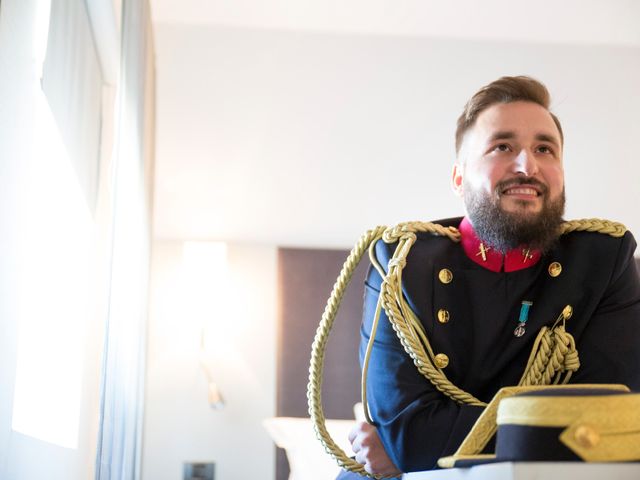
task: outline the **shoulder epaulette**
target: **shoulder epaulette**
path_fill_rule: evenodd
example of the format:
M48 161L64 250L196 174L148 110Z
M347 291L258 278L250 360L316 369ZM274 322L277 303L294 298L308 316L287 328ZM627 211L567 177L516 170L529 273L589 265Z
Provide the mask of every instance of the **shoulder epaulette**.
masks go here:
M460 242L460 233L458 229L452 226L446 227L437 223L416 221L409 221L400 223L393 227L387 227L382 235L382 239L387 243L394 243L404 236L419 233L429 233L440 236L445 236L456 242Z
M592 218L590 219L582 219L567 221L560 225L560 234L562 235L577 231L583 231L607 234L613 237L622 237L627 230L626 226L621 223L602 219Z

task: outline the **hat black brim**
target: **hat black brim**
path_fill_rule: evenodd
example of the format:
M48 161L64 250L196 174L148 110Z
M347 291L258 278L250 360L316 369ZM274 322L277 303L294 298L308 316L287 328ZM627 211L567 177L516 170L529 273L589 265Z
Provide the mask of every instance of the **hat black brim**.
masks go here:
M498 458L493 455L479 455L478 458L462 458L454 460L453 468L471 468L471 467L489 464L509 462L509 460L502 459Z

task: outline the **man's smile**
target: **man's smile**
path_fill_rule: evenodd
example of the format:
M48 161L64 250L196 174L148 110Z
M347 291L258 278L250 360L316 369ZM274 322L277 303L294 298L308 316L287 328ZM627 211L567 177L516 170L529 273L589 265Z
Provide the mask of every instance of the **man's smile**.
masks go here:
M498 194L499 197L510 198L516 200L526 200L531 201L535 199L542 198L548 191L548 187L539 180L531 178L519 178L515 179L510 179L498 183L495 190Z
M532 197L537 197L541 194L538 190L530 186L514 186L503 190L502 195L510 196L515 195L515 196Z

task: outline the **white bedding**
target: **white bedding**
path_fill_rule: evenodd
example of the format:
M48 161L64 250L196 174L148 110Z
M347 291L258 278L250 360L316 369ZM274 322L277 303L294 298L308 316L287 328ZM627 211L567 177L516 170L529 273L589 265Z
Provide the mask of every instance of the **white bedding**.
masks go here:
M333 480L339 473L340 469L333 458L328 455L315 435L310 418L276 417L264 420L263 424L278 447L285 449L291 472L288 480ZM353 455L348 438L348 434L355 424L356 420L326 420L327 428L332 438L349 456Z

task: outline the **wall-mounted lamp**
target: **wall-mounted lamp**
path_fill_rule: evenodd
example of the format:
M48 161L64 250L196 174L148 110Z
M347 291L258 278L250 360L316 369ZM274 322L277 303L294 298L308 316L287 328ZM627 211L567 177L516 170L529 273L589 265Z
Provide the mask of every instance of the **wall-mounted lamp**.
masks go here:
M201 335L200 351L198 356L200 365L205 374L208 384L208 402L211 408L217 410L224 409L225 403L221 393L217 385L213 380L213 376L210 365L210 362L207 358L204 339L204 328Z
M227 301L228 266L227 257L227 245L222 242L197 241L184 243L183 250L183 282L185 290L185 313L194 319L201 327L198 360L208 382L208 403L214 409L218 410L224 407L225 403L213 376L216 354L220 355L221 344L215 341L220 339L219 331L221 326L219 323L221 304Z

